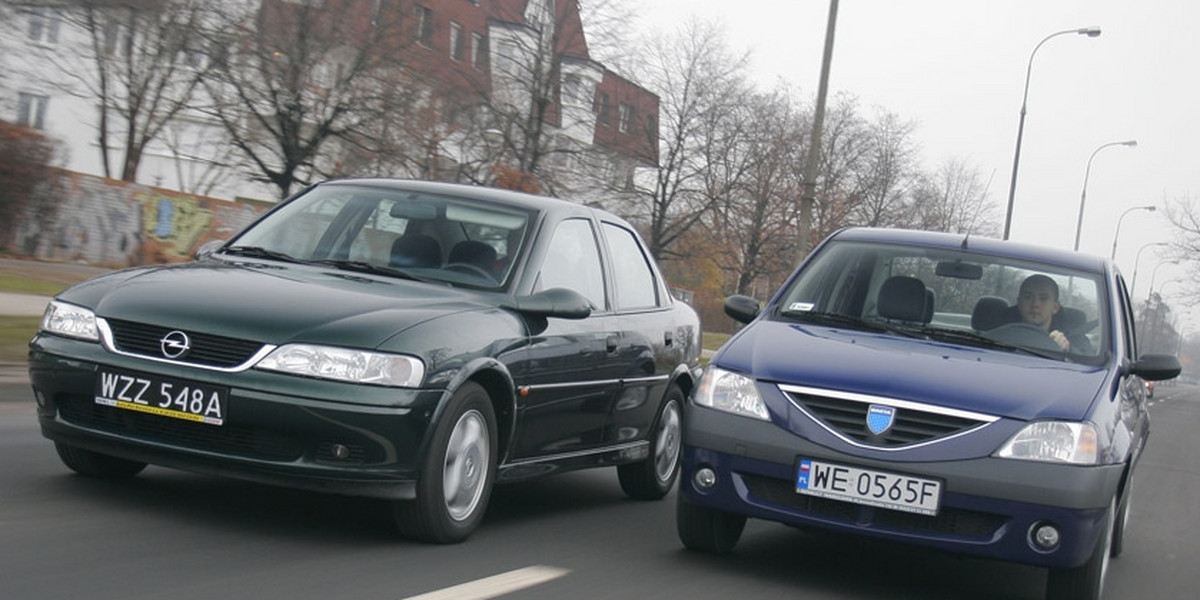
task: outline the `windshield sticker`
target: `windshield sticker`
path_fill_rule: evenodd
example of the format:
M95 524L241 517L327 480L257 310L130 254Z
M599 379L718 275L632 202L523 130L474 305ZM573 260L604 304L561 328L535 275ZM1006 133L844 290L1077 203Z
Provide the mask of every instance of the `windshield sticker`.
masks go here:
M790 307L787 310L797 312L810 312L814 308L815 304L808 302L795 302L788 306Z

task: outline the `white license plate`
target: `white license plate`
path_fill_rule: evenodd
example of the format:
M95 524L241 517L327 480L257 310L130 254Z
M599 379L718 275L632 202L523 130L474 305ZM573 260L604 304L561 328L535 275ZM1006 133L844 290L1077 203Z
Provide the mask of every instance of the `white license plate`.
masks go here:
M160 416L219 426L224 424L228 407L228 388L161 376L104 369L98 372L95 384L95 402L102 405Z
M800 459L797 464L796 477L796 491L802 494L884 508L933 516L938 512L943 482L936 480L816 461L807 459Z

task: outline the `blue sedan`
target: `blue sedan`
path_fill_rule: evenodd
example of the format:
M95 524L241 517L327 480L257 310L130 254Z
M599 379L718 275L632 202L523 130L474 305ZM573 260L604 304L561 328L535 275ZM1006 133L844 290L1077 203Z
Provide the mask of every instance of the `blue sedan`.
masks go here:
M1138 355L1131 301L1123 278L1111 261L1079 254L964 235L877 229L849 229L836 233L819 246L763 308L746 296L729 297L724 310L746 325L717 352L684 409L682 481L677 506L677 532L685 548L718 553L733 550L748 518L850 533L1048 568L1047 599L1094 599L1100 596L1109 558L1120 554L1136 465L1149 435L1145 382L1176 377L1181 367L1174 355Z

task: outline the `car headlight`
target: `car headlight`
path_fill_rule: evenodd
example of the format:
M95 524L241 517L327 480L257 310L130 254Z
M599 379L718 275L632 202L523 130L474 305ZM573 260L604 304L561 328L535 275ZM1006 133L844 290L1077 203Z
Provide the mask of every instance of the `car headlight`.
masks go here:
M90 341L99 341L99 335L95 313L91 310L78 306L61 302L53 299L47 306L44 312L40 327L43 332Z
M275 349L257 364L256 368L303 376L383 386L415 388L420 385L424 376L424 364L418 357L372 352L343 348L303 344L288 344Z
M764 402L756 387L753 379L733 372L710 366L705 371L695 391L693 399L695 404L731 413L764 420L770 419Z
M1095 427L1088 423L1048 421L1029 424L1002 446L995 456L1003 458L1088 465L1097 464L1098 455L1098 435Z

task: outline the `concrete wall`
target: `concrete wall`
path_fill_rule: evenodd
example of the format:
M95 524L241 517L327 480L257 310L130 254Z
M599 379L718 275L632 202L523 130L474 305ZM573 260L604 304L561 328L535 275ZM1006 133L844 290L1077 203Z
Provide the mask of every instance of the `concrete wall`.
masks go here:
M10 252L16 255L46 261L83 263L112 268L188 260L199 246L210 240L227 239L262 214L270 206L266 203L221 200L83 174L64 171L56 192L42 204L42 209L32 209L20 218Z

